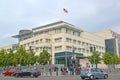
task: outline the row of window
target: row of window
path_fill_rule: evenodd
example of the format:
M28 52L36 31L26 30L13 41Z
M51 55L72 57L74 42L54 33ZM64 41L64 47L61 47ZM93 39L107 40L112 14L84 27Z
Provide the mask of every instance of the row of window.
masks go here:
M93 46L97 49L101 50L105 50L105 48L101 46L96 45L82 41L76 40L73 39L73 40L70 38L66 38L66 42L75 44L80 45L87 48L87 47L90 48L88 47ZM52 41L49 39L42 39L34 41L33 41L29 43L25 44L24 45L24 46L28 46L37 44L42 43L50 43ZM55 38L55 43L62 42L62 37L58 38Z
M79 48L74 48L75 53L76 52L83 53L91 53L90 50L91 49ZM37 52L44 50L43 49L43 47L35 47L37 48L33 49L34 50ZM61 51L62 50L62 46L55 46L55 51ZM66 50L71 52L72 50L73 52L73 48L69 46L66 46ZM51 51L51 47L44 47L46 50L50 52Z
M78 36L80 36L80 32L78 31L73 30L68 28L56 28L57 29L54 29L55 34L63 33L64 31L64 29L66 30L65 33L70 34L76 36L80 37ZM50 30L45 30L47 31L42 31L34 33L34 36L37 36L43 34L49 34Z

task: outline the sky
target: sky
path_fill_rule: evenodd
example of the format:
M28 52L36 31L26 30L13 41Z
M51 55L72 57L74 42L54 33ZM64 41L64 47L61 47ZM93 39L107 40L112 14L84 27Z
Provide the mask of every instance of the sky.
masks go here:
M90 32L95 32L110 29L120 34L120 0L0 0L0 47L16 43L19 41L17 39L10 37L17 34L18 34L19 30L24 29L30 29L34 28L48 24L59 21L64 21L76 26L85 31ZM63 11L63 7L64 8L68 10L68 14Z

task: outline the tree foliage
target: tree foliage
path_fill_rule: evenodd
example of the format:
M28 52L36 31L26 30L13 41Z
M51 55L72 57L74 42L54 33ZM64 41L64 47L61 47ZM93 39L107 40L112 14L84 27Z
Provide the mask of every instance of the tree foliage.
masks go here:
M112 64L113 60L112 62L112 56L109 54L111 53L105 52L102 58L102 59L105 65L106 64L107 65Z
M112 59L114 60L112 61L114 65L115 64L117 65L120 64L120 57L118 55L114 55Z
M94 51L90 57L89 56L89 60L91 64L95 64L97 68L97 64L101 63L101 61L100 63L101 59L100 55L98 51Z
M48 51L43 48L43 50L39 55L38 59L38 63L42 64L43 65L48 64L49 59L50 61L50 55L51 57L50 53L46 52Z

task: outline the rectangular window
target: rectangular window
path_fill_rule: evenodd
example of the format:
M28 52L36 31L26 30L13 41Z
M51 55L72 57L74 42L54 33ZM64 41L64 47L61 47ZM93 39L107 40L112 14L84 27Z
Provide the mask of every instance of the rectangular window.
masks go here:
M50 39L46 39L46 43L50 43Z
M70 50L73 49L69 46L66 46L66 50L72 51Z
M62 38L57 38L56 37L55 42L62 42Z
M31 45L34 45L34 42L31 42Z
M55 29L55 33L58 33L56 34L63 32L61 30L63 29L59 28L57 29Z
M56 51L62 50L62 46L56 46L55 48L55 52Z
M36 40L35 43L38 44L39 42L39 40Z
M72 39L68 38L66 38L66 42L67 42L71 43Z
M76 40L73 40L73 43L76 44Z
M81 45L81 41L78 41L78 45Z
M80 32L79 33L78 31L77 36L80 36Z
M40 39L40 43L42 43L43 39Z

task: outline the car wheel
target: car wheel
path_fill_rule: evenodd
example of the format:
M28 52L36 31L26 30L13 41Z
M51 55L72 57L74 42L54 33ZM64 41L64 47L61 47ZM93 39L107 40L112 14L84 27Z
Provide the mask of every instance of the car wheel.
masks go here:
M81 79L86 79L83 77L81 77Z
M90 80L94 80L94 76L92 74L89 78Z
M108 75L106 73L104 76L104 79L107 79L108 77Z

